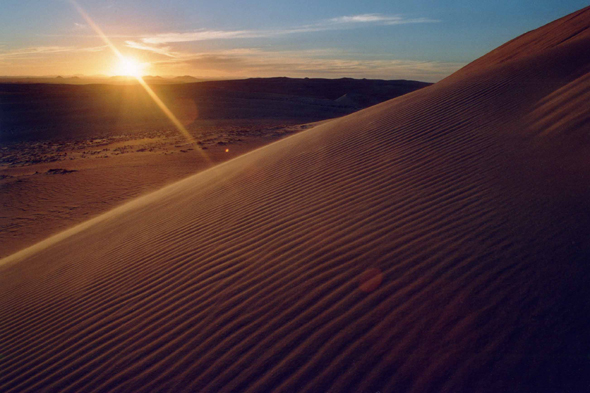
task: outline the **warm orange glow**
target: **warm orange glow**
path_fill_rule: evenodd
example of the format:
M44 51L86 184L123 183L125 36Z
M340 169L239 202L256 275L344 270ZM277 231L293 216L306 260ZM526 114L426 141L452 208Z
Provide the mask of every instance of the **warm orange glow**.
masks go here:
M188 142L194 146L196 150L200 152L202 157L210 164L210 159L200 147L196 143L194 139L178 119L142 78L142 69L140 63L133 59L124 56L104 33L100 28L81 7L75 0L69 0L72 4L106 45L111 49L114 54L119 60L125 75L134 76L148 94L162 111L180 132Z
M228 151L229 153L229 149L225 149L226 154Z
M154 101L163 112L182 134L188 142L195 146L197 149L208 162L210 162L208 158L196 143L196 142L189 132L156 94L147 84L142 77L135 77L138 81Z
M148 64L139 62L133 58L124 56L119 58L119 63L115 72L116 75L124 76L141 77L144 75L144 70Z

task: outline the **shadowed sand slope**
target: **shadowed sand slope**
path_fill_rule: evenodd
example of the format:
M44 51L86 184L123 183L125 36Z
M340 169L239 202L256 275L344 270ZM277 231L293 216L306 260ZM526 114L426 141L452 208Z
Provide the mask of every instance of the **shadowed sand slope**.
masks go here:
M588 8L575 16L576 37L556 45L542 44L572 26L572 15L513 41L505 50L533 45L526 56L497 62L493 51L489 66L486 57L438 84L298 134L215 167L124 206L24 252L0 261L0 391L29 391L362 392L489 391L588 391L590 387L590 236L588 111L590 34Z

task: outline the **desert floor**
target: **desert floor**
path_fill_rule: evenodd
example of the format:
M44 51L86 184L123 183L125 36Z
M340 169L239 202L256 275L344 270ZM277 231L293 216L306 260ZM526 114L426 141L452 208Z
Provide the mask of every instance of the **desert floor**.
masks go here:
M176 181L214 165L228 160L289 135L312 127L318 123L294 125L292 121L250 121L218 122L222 124L204 126L197 132L193 132L196 144L186 139L179 131L172 129L157 131L134 132L128 135L117 135L104 138L76 139L56 141L21 142L0 147L0 257L6 256L61 231L111 209L122 203Z

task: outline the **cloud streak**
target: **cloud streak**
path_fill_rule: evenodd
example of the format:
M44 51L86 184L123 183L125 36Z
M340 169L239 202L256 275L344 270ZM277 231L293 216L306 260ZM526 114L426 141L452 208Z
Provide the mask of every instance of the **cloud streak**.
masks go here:
M426 81L437 81L455 71L465 64L459 63L451 63L420 61L382 59L378 60L347 58L347 54L336 50L273 51L266 51L254 48L246 49L218 51L197 54L179 53L177 57L151 63L163 73L213 74L218 77L265 77L269 76L314 77L361 77L391 79L416 79Z
M141 38L142 43L157 45L172 43L201 41L208 40L219 40L253 38L266 38L290 34L317 32L333 30L346 29L370 24L377 25L387 25L387 26L404 24L433 23L439 21L426 18L405 19L404 17L396 15L368 14L358 14L360 15L343 16L330 19L314 24L279 30L217 30L201 29L190 32L171 32L158 34Z
M330 19L329 22L333 24L365 24L369 23L385 25L411 24L422 23L435 23L440 21L427 18L422 18L406 19L398 15L391 15L393 16L378 14L358 14L360 15L344 16Z
M370 14L358 14L327 19L314 24L275 30L214 30L202 29L186 32L171 32L142 37L138 39L124 41L128 48L149 52L166 58L151 63L163 73L175 73L216 74L221 77L285 75L290 76L317 76L338 77L342 76L408 79L435 81L459 69L464 64L400 60L357 59L358 57L342 51L336 54L334 50L294 51L265 51L258 49L244 49L222 50L205 53L197 53L177 50L173 44L211 40L231 40L251 38L267 38L295 34L351 29L369 26L389 26L405 24L432 23L439 21L423 18L408 19L398 15Z
M45 55L51 55L64 53L71 52L98 52L104 50L106 46L91 47L83 48L60 46L39 46L35 47L31 47L2 52L0 52L0 59L11 59L32 57L36 56Z
M276 32L271 32L248 30L231 31L211 30L201 29L193 32L175 33L166 33L160 34L150 37L146 37L142 38L142 42L149 44L158 44L186 42L225 39L248 38L266 37L276 35Z
M128 40L129 41L125 41L126 46L130 48L139 50L152 52L161 55L168 57L180 57L181 54L172 50L171 46L155 46Z

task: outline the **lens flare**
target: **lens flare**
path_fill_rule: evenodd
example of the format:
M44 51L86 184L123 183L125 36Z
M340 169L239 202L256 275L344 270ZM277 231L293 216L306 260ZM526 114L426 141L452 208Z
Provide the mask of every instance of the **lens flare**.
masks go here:
M135 77L140 84L163 112L169 119L188 142L194 146L196 151L198 151L208 164L211 164L211 161L204 151L199 147L194 139L183 125L151 88L143 79L141 73L141 67L137 67L138 62L124 56L98 26L75 0L70 0L70 2L101 39L111 50L119 60L129 75Z
M359 287L361 291L368 293L375 291L381 284L383 280L384 276L380 269L376 268L369 268L362 273L358 278L359 283Z

